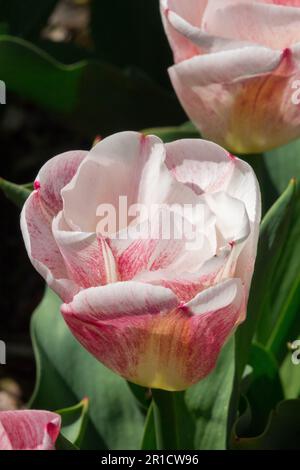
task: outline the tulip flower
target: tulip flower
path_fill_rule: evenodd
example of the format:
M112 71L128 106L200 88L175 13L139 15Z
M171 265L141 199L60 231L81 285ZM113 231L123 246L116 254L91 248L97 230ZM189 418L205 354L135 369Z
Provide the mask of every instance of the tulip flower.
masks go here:
M6 411L0 412L0 450L54 450L55 443L60 431L61 420L60 416L52 412L35 410L19 410L17 411Z
M200 130L204 137L214 141L236 153L259 153L284 144L300 136L299 86L300 70L300 0L160 0L163 22L174 56L175 65L169 69L170 78L181 104L190 118Z
M132 132L122 132L102 140L88 152L69 152L56 156L44 165L37 177L34 190L24 205L21 217L21 226L28 254L34 266L63 301L61 310L68 327L84 347L106 366L127 379L143 386L168 390L183 390L206 376L214 367L222 346L245 316L247 299L255 261L260 217L260 191L254 172L248 164L230 154L216 144L198 139L179 140L165 145L159 138ZM104 223L104 208L114 209L118 225ZM172 216L171 231L164 237L166 216ZM128 205L129 218L124 217L124 197ZM143 212L142 216L132 217L138 206ZM185 228L182 232L177 229L182 221Z

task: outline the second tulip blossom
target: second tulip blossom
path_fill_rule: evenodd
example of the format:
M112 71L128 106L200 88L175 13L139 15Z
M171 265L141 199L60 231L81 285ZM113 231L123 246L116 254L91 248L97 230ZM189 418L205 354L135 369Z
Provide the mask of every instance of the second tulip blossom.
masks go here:
M183 390L206 376L214 367L220 351L228 337L245 318L248 295L255 260L260 218L260 192L254 172L248 164L233 156L217 145L203 140L182 140L164 145L159 138L132 132L123 132L104 139L88 152L69 152L56 156L44 165L35 181L35 189L26 202L22 212L21 222L23 235L28 253L34 266L64 301L61 311L68 326L83 346L106 366L127 379L143 386L171 390ZM196 227L197 235L192 249L188 249L186 236L166 239L159 236L163 228L160 216L147 220L129 222L119 213L119 196L126 197L129 206L136 204L150 209L154 204L163 205L165 212L173 212L175 206L202 207L200 222L194 212L186 222L188 227ZM115 207L118 219L124 220L117 233L102 231L99 216L99 207L104 204ZM132 237L128 226L139 223L138 236ZM150 235L143 235L150 222L154 228Z
M160 0L163 21L174 55L175 65L169 69L170 77L176 92L185 110L204 136L237 153L258 153L286 143L300 136L300 119L299 100L292 98L300 95L296 88L300 78L300 0Z

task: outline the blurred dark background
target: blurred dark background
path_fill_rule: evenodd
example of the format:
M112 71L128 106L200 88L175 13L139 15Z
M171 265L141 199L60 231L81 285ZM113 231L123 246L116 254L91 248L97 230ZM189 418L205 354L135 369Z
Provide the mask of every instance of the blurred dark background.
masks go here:
M43 163L55 154L72 149L89 149L96 135L104 136L120 130L181 124L185 117L173 93L168 79L167 68L172 62L171 53L162 27L157 0L0 0L0 79L5 82L7 89L6 104L0 106L1 177L17 183L27 183L32 181ZM7 366L0 366L0 410L22 406L30 396L33 388L35 375L33 356L29 333L30 316L42 297L44 285L40 277L31 266L26 254L19 228L19 210L0 193L1 217L1 305L0 338L7 343Z

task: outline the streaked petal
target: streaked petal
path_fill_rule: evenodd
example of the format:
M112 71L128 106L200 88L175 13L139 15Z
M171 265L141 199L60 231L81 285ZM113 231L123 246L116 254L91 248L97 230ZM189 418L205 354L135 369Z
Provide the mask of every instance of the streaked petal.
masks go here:
M10 411L0 412L0 450L54 450L55 442L59 434L61 422L60 416L54 413L46 411L28 410L20 410L16 411Z
M257 153L273 147L282 145L300 134L300 114L297 107L292 101L292 84L300 75L300 68L295 55L287 49L283 53L260 47L245 47L247 48L195 57L174 66L170 70L171 79L181 103L190 117L200 129L204 136L237 153Z
M259 1L239 0L209 0L202 22L202 26L203 30L210 34L239 41L246 41L250 43L258 44L275 49L283 49L290 46L295 43L300 41L300 8L294 8L286 2L281 2L279 8L277 3L273 2L268 4Z
M173 35L179 36L175 44L180 45L179 52L183 49L184 54L175 54L175 61L179 62L200 54L240 48L251 45L251 41L242 40L238 40L233 37L228 37L220 35L215 35L190 23L172 11L165 14L167 18L166 23L166 29L168 28L174 31Z
M162 286L171 289L176 295L180 302L187 302L197 295L198 293L223 279L223 273L226 268L230 258L230 250L224 251L218 256L214 256L203 264L199 272L178 272L170 266L170 268L162 270L142 272L135 277L134 280L139 282L148 283L158 286Z
M241 283L237 280L230 280L204 291L183 307L171 290L161 287L134 282L118 283L102 287L88 289L76 295L71 304L63 305L62 312L67 323L78 340L94 355L107 366L126 378L143 386L171 390L182 390L206 376L214 366L221 347L230 333L244 315L244 298Z
M57 217L53 219L52 229L54 238L57 244L64 261L68 273L68 277L74 281L80 287L85 288L102 285L110 282L114 282L118 280L117 269L114 258L106 241L95 233L90 233L71 231L68 227L63 218L63 214L61 211Z
M160 6L163 23L171 46L174 54L175 63L186 59L194 56L194 55L199 53L199 47L192 42L177 31L169 20L169 13L174 13L193 26L200 26L203 14L206 6L207 0L201 0L203 1L195 0L184 1L178 0L160 0Z
M146 340L153 317L172 310L178 305L178 298L168 289L135 282L122 282L85 290L76 295L71 303L62 305L62 313L72 332L84 347L108 367L126 378L134 379L139 361L144 349Z
M253 169L245 162L235 157L216 144L202 140L186 139L166 144L167 154L167 165L177 179L192 188L196 194L213 197L219 192L225 192L228 196L244 203L250 226L250 235L242 246L234 246L226 267L220 279L232 274L233 268L237 270L237 277L241 277L245 284L249 288L254 267L261 214L261 202L259 185ZM244 228L249 229L247 219ZM220 211L217 204L216 210ZM233 237L233 241L237 238Z
M169 169L179 181L189 186L198 195L205 193L220 191L227 189L233 174L236 170L235 162L231 155L218 145L214 143L200 139L182 139L165 145L167 153L166 163Z
M47 161L41 169L35 181L38 183L38 190L43 204L51 215L57 214L62 208L62 202L61 191L71 180L75 174L79 166L87 155L88 151L71 151L60 154Z
M205 261L214 255L216 251L215 217L211 213L202 203L203 210L199 212L200 221L195 220L195 224L186 218L184 212L177 212L165 206L153 214L151 218L141 222L125 231L118 234L117 238L110 238L108 242L117 265L120 280L130 280L141 272L165 269L170 269L178 273L186 271L192 272L198 271ZM197 223L201 225L202 233L197 231ZM131 230L133 227L136 231Z
M64 153L56 156L48 161L42 168L39 173L35 182L35 189L24 204L21 215L21 228L26 247L30 260L35 268L58 295L65 301L70 300L79 289L72 281L68 280L68 274L62 257L52 234L52 219L62 207L61 189L71 180L87 153L83 151L73 151Z
M68 273L59 249L54 239L52 232L52 218L45 208L39 190L35 190L28 198L23 207L21 215L21 228L28 255L32 263L35 268L53 290L65 301L69 301L80 288L72 281L68 279Z
M79 169L76 176L62 192L64 201L64 215L67 222L73 229L88 232L96 231L97 224L100 220L97 216L101 204L109 205L116 210L116 218L118 222L123 221L113 232L124 229L129 222L120 211L120 196L126 197L127 208L134 204L143 204L147 206L164 203L193 203L195 199L192 191L177 182L168 171L165 164L165 149L161 140L154 136L147 136L134 132L121 132L104 139L93 148Z

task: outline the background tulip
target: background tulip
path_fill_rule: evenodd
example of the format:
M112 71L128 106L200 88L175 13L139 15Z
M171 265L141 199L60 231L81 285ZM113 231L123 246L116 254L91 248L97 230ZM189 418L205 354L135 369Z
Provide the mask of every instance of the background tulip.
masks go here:
M6 411L0 412L0 450L54 450L55 443L60 431L61 417L53 412L34 410L21 410L19 411Z
M214 366L220 350L229 335L245 317L248 294L255 260L260 216L260 192L254 172L249 165L228 153L216 144L200 140L183 140L164 145L159 138L132 132L123 132L104 139L87 154L83 152L66 153L55 157L42 168L35 183L36 188L25 203L21 218L22 232L28 252L34 266L63 300L62 313L70 329L84 347L108 367L131 381L144 386L169 390L182 390L206 376ZM137 203L149 208L156 203L164 205L164 211L172 212L174 205L200 206L202 218L185 221L197 230L198 235L191 250L188 246L186 234L168 239L158 236L164 227L160 218L138 221L140 237L131 237L130 226L120 226L118 233L105 234L100 231L97 211L100 204L109 204L118 209L118 196L126 196L130 205ZM149 235L143 236L151 221L154 231Z
M185 110L204 136L238 153L258 153L286 143L300 135L300 118L299 105L292 99L295 92L295 83L300 77L300 1L247 0L161 0L161 8L164 26L174 54L175 65L169 69L170 77L176 92Z

